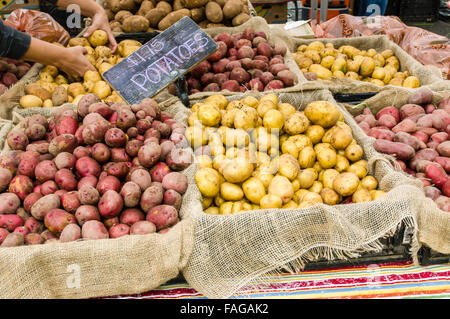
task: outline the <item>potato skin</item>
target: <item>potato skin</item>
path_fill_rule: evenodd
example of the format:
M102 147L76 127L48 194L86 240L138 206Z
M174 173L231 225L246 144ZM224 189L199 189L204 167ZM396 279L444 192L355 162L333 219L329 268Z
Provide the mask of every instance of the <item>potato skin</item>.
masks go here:
M89 240L98 239L105 239L109 238L109 234L105 226L100 222L96 220L89 220L84 223L82 227L82 238L85 239Z
M218 23L222 22L223 18L223 14L222 9L216 2L211 1L206 4L205 11L206 17L210 22L214 23Z
M83 226L84 223L90 220L95 220L100 221L101 217L96 206L88 205L82 205L76 210L75 215L75 217L77 221L80 226Z
M61 209L56 208L51 210L45 215L44 219L44 223L48 230L53 233L57 234L61 233L66 226L70 224L76 224L76 220L74 216L65 211Z
M133 235L143 235L153 233L157 232L156 231L156 226L151 222L146 220L142 220L135 223L130 227L130 234Z
M134 15L132 16L126 17L123 21L122 25L122 29L126 32L142 32L146 31L149 27L149 22L145 17L141 16Z
M171 12L164 17L158 24L158 29L162 31L166 30L168 28L181 19L186 16L190 17L191 14L189 9L182 9L175 11Z
M63 230L59 238L60 242L69 242L78 240L81 236L81 227L76 224L68 224Z
M133 182L126 182L122 187L120 194L123 198L124 203L125 207L134 207L138 205L140 200L141 194L141 190L139 185Z
M147 215L146 220L152 222L156 227L158 231L165 228L170 227L174 225L178 222L178 213L176 209L172 206L166 205L158 205L149 210Z
M119 193L113 190L109 190L104 193L100 199L98 206L99 211L100 215L106 218L116 217L122 211L123 205L123 200Z

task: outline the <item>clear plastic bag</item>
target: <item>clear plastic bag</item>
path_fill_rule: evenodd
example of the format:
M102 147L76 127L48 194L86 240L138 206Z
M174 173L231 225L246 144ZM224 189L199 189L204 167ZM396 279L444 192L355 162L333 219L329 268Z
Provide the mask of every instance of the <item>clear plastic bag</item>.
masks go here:
M49 42L57 42L64 45L68 43L70 36L68 32L48 14L40 11L25 9L15 9L3 22L7 25L41 40Z

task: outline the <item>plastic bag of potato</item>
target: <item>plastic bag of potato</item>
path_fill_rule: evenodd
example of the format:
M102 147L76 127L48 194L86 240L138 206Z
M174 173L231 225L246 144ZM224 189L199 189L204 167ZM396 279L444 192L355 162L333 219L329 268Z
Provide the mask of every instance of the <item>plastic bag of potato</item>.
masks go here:
M98 96L105 102L125 102L120 96L107 82L102 79L101 74L135 51L143 45L139 42L134 40L124 40L119 43L117 52L113 54L107 44L108 40L106 32L102 30L96 30L90 37L86 38L80 37L76 37L69 40L68 47L77 46L84 46L88 51L86 57L97 71L87 71L82 79L78 81L60 71L54 66L50 65L44 66L36 79L25 87L25 94L20 99L19 103L22 108L39 107L48 107L59 106L67 102L75 104L87 93L94 93Z
M385 193L377 188L379 183L375 177L368 175L367 161L363 159L363 148L358 145L352 134L352 129L343 120L343 116L335 105L327 101L315 101L307 105L304 111L297 111L295 106L288 103L282 103L275 94L268 94L259 99L251 96L229 102L223 95L212 95L202 102L193 105L185 135L195 150L196 160L199 168L195 175L195 180L202 195L204 211L209 214L232 214L240 211L275 208L306 208L318 203L333 205L344 203L360 203L375 200Z

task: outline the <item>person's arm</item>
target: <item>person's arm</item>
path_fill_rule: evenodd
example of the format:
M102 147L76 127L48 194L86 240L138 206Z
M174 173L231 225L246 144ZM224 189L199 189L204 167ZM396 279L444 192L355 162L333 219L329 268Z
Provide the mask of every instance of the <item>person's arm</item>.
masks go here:
M90 17L92 20L92 24L87 30L83 36L88 37L97 29L103 30L107 33L110 46L112 52L114 53L117 48L117 43L112 33L109 23L108 18L104 9L99 4L92 0L52 0L58 7L67 8L70 4L75 4L79 6L82 15Z
M31 36L4 24L0 18L0 57L7 57L13 59L20 60L28 49L30 45L31 40Z
M60 70L76 78L83 77L86 71L90 70L95 71L94 67L87 59L84 55L87 53L87 49L83 47L79 46L67 48L34 38L32 38L28 49L22 58L27 61L37 62L46 65L54 65Z

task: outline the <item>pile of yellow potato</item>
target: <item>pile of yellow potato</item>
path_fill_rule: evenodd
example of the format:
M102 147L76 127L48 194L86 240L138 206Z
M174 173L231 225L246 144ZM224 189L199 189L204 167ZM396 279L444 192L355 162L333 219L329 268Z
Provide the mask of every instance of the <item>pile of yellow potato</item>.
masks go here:
M109 84L102 79L101 75L107 70L135 51L143 45L139 42L134 40L124 40L119 43L117 51L114 55L107 45L108 39L106 32L102 30L95 30L89 38L78 37L70 39L67 47L80 46L86 47L88 51L85 56L98 71L87 71L80 82L60 72L57 67L50 65L45 66L41 71L39 75L39 79L34 83L28 84L25 88L25 95L20 98L20 105L25 108L32 107L49 107L58 106L68 102L77 104L84 94L90 93L94 93L105 102L123 102L123 100L117 92L111 88Z
M367 173L367 163L363 158L363 150L353 137L351 128L343 121L343 117L335 105L326 101L316 101L309 104L304 111L297 111L293 105L279 102L277 95L268 93L259 100L251 96L230 102L221 94L209 96L204 102L193 104L185 135L195 152L195 160L199 166L194 178L202 195L203 210L209 214L230 214L247 210L275 208L304 208L319 203L335 205L344 201L358 203L375 200L386 193L377 189L378 181Z
M315 79L314 73L318 79L327 80L334 78L341 78L345 77L350 79L368 82L381 86L389 85L401 86L409 88L415 88L420 87L420 82L418 78L410 75L408 71L400 72L400 63L393 51L389 49L379 53L375 49L361 50L347 44L336 49L332 43L323 43L319 41L315 41L307 45L303 45L299 46L294 54L294 58L299 67L308 79Z

